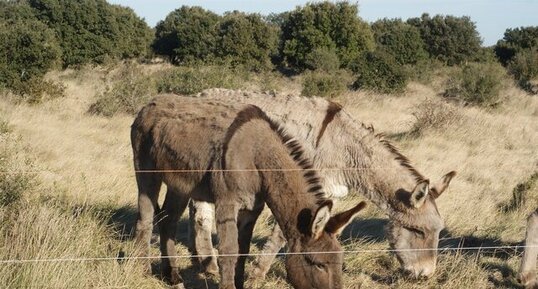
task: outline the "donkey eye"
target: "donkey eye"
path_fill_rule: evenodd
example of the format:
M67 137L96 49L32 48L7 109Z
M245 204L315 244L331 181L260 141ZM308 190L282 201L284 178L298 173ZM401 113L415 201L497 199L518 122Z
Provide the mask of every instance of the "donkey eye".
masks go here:
M414 233L420 237L423 238L425 237L425 233L422 231L418 229L410 227L406 227L406 225L404 228L409 231L413 232Z
M324 271L326 270L326 266L322 264L315 264L316 269L321 270L319 271Z

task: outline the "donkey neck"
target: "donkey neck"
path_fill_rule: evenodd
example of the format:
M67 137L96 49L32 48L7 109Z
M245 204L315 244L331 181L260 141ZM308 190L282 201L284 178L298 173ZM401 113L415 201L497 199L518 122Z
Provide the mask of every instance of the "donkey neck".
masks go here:
M283 232L287 240L300 238L301 234L307 233L301 231L302 226L306 228L309 224L304 224L299 220L310 220L317 210L322 202L327 200L324 196L319 180L314 171L308 169L307 161L299 155L287 152L284 155L273 150L259 153L271 156L272 157L259 160L256 165L259 168L282 168L286 170L266 171L262 169L263 188L266 193L266 202Z

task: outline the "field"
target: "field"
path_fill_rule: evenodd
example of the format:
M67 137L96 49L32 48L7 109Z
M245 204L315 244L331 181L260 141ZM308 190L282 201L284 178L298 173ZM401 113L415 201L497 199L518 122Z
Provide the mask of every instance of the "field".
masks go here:
M515 278L522 250L507 249L458 250L459 247L488 247L518 245L524 239L526 216L538 206L538 97L530 96L512 84L502 89L502 103L492 108L480 108L444 102L440 96L440 79L435 79L429 84L410 83L405 94L394 96L360 91L344 93L334 99L358 120L373 124L376 130L385 132L422 173L435 180L452 169L458 172L449 189L437 202L447 228L441 234L441 247L450 249L441 252L436 274L428 280L411 280L398 270L398 262L389 252L383 229L387 217L371 204L341 236L345 249L353 252L345 254L345 288L520 288ZM0 288L168 288L158 277L159 259L155 260L155 275L144 276L141 264L135 260L115 260L119 257L136 254L131 235L136 215L136 186L133 172L129 136L133 115L121 114L110 117L95 116L87 112L109 81L103 69L94 68L75 71L51 72L47 78L64 83L67 95L38 105L16 104L7 97L0 98L0 173L22 187L20 200L12 205L0 206L0 260L33 259L68 259L39 262L4 262L0 264ZM266 279L248 283L247 288L288 288L282 258L273 266ZM186 288L216 288L216 280L199 275L188 258L184 258L182 276L186 279ZM300 94L300 78L294 79L277 79L272 85L281 92ZM269 215L266 211L256 226L255 244L259 246L270 232ZM180 255L188 255L186 213L181 220L177 249ZM338 203L337 210L362 198L356 195ZM142 71L161 70L161 65L146 65ZM158 256L158 247L155 243L151 254ZM259 84L255 82L248 87L259 90ZM72 260L85 257L92 260Z

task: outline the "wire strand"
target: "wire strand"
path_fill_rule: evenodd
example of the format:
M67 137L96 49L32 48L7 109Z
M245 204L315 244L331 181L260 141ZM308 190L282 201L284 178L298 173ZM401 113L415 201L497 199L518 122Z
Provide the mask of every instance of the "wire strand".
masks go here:
M143 259L141 260L168 258L206 258L214 256L217 257L238 257L261 256L267 256L276 255L273 253L262 253L234 254L220 254L212 255L208 254L188 255L160 256L142 256L120 257L103 257L81 258L55 258L33 259L10 259L0 260L0 264L40 263L45 262L76 262L99 261L122 261ZM523 245L514 245L510 246L493 246L459 247L455 248L451 247L437 248L398 249L365 249L351 250L329 251L297 252L287 252L277 253L276 256L297 255L333 254L371 253L376 252L394 253L397 252L410 252L433 251L439 251L443 252L450 251L475 251L488 250L511 249L515 250L525 248L538 248L538 245L529 246Z

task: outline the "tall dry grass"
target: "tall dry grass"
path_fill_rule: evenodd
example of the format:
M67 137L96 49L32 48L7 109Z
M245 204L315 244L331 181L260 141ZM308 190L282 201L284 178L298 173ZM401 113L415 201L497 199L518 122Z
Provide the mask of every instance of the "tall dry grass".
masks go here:
M0 258L113 257L123 252L128 256L136 251L128 236L133 225L135 211L136 189L132 168L129 132L132 116L119 114L109 118L87 114L88 108L103 92L113 70L93 68L80 71L66 71L49 74L48 78L63 82L66 88L64 98L51 100L39 106L22 105L0 100L0 114L7 124L2 124L0 128L20 137L20 153L34 159L39 184L17 206L0 208ZM422 173L434 180L451 170L458 170L458 175L447 192L438 199L439 210L446 222L446 231L442 233L441 245L447 247L515 244L524 238L525 216L537 206L538 185L531 185L525 191L526 199L513 210L502 210L504 206L512 201L514 189L518 184L527 182L538 168L538 100L511 86L502 91L504 102L494 109L463 107L441 101L439 97L440 89L412 83L405 94L397 97L364 92L349 92L337 98L358 120L373 124L376 130L387 132ZM419 281L411 280L398 271L398 262L389 252L360 252L389 248L382 231L387 217L374 206L370 206L341 236L346 249L359 252L345 255L345 288L516 288L515 275L521 252L487 250L483 252L449 251L441 253L437 272L432 279ZM97 288L107 286L115 288L158 288L165 285L155 276L145 276L136 261L59 262L0 265L0 287L19 288ZM257 280L246 285L252 288L291 288L286 284L283 262L281 258L273 266L266 280ZM300 81L257 75L261 82L248 83L247 87L260 88L260 83L266 83L284 92L299 93ZM201 278L192 266L182 273L187 280L187 288L215 288L215 280ZM264 212L256 228L254 251L271 229L269 212ZM188 254L185 245L186 220L181 219L178 249L181 254ZM339 209L362 197L356 196L337 204ZM145 70L158 71L163 67L147 66ZM181 264L189 266L189 259L184 259ZM152 253L158 255L158 249L154 245Z

